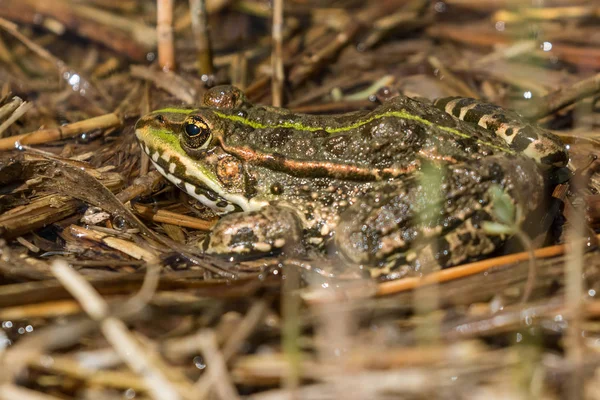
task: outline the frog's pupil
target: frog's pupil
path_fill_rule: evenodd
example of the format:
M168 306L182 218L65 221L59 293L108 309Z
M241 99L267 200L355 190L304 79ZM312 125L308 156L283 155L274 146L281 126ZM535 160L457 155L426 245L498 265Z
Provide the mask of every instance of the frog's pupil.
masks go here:
M194 124L187 124L185 128L187 134L191 137L196 136L201 133L201 128Z

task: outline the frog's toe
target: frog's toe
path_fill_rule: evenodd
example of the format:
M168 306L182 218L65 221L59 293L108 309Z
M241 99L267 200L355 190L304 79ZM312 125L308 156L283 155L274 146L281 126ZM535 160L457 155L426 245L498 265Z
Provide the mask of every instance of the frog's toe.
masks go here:
M284 249L294 248L301 243L302 231L298 216L291 210L272 207L266 207L260 210L244 213L233 213L221 218L212 230L207 250L208 254L239 255L257 255L278 252Z

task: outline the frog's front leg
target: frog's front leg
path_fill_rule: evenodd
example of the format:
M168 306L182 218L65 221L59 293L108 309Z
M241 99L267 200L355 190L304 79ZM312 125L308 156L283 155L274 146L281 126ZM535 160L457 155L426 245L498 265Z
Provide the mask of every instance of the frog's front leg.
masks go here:
M280 251L285 247L286 251L299 251L302 247L302 224L299 216L294 210L283 207L273 206L268 206L256 211L235 213L229 214L221 218L212 230L207 250L208 254L249 255L249 256L267 254Z

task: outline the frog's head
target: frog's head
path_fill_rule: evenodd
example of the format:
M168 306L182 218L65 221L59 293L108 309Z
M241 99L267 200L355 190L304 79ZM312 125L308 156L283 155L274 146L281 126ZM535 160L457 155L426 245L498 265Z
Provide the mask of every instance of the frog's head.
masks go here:
M260 208L260 204L254 204L246 190L246 177L242 163L235 157L223 151L216 140L223 128L223 123L211 108L194 109L164 109L155 111L143 117L137 122L135 130L136 136L142 148L148 155L159 172L184 191L218 213L226 213L238 210L251 210Z

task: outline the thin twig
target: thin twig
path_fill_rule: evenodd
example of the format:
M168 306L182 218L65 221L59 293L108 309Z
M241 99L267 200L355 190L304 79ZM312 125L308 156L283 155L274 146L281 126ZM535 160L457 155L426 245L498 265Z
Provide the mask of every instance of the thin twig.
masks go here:
M283 83L284 79L283 62L283 38L282 34L283 30L283 0L274 0L273 5L272 39L273 41L273 50L271 58L272 64L272 105L276 107L281 107L283 103Z

